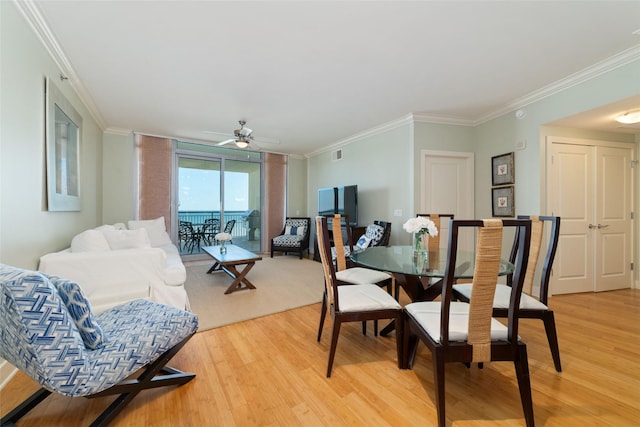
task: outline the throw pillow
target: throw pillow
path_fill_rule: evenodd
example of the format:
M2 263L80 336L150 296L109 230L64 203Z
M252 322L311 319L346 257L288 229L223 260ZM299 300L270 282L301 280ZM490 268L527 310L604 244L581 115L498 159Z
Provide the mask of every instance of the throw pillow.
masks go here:
M376 224L369 224L364 234L371 239L371 246L377 246L382 239L384 232L384 227Z
M355 246L357 250L358 249L361 250L367 248L369 245L372 239L365 235L362 235L358 240Z
M71 242L71 252L97 252L110 251L110 246L103 233L97 230L87 230L81 233L80 233L73 238Z
M92 349L96 349L104 346L106 339L102 329L96 321L91 309L89 301L87 300L78 284L72 281L53 276L48 276L50 281L52 282L65 305L83 340L85 347Z
M166 231L166 229L164 217L160 217L152 220L132 220L128 221L128 226L130 230L135 230L145 228L148 234L150 243L152 247L157 247L172 244L171 240Z
M114 250L126 249L145 248L151 247L146 229L142 228L137 230L125 230L107 229L103 230L103 234L108 242L111 249Z

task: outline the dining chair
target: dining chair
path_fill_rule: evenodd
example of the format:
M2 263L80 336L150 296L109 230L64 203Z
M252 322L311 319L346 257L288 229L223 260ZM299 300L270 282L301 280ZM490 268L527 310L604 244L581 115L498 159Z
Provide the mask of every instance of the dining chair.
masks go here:
M533 409L526 344L518 338L518 315L520 298L529 256L531 232L531 220L508 220L491 219L487 220L454 220L450 222L447 262L440 301L419 302L408 304L405 309L403 354L405 358L404 367L412 369L419 341L423 342L432 353L436 405L439 426L445 426L445 363L460 362L467 364L494 361L513 361L527 426L534 426ZM507 326L492 317L492 305L500 264L503 230L506 226L518 228L518 251L510 296ZM465 228L477 229L477 242L474 272L474 288L469 302L452 301L452 289L454 282L459 231Z
M349 248L352 253L353 247L351 243L351 234L348 217L336 213L332 218L331 230L332 228L333 245L331 248L332 262L335 268L335 275L339 285L348 285L375 284L381 287L385 287L390 296L395 284L394 276L390 273L362 267L352 267L348 266L347 259L348 256L345 251L345 247ZM327 299L325 294L321 308L321 315L319 335L321 334L327 310ZM342 219L345 219L348 246L345 245L342 233ZM378 336L378 323L374 320L374 336ZM366 322L363 322L362 327L363 334L366 334Z
M331 255L331 248L327 218L319 215L316 219L316 231L325 281L325 298L333 320L332 333L327 370L327 376L330 378L338 340L342 323L384 319L394 319L396 324L401 325L402 313L402 307L393 297L378 286L372 283L362 284L339 285ZM403 329L400 327L396 329L396 342L398 363L399 369L403 363L402 350L403 346L402 333ZM320 343L326 309L323 309L317 339Z
M528 267L525 276L519 311L519 318L539 319L543 321L556 372L562 372L554 313L548 306L548 293L551 271L557 248L560 230L560 216L518 216L518 219L530 219L532 223L532 233ZM507 284L498 284L494 298L493 307L493 316L503 318L508 316L509 297L512 285L512 278L510 274L507 278ZM548 241L542 267L538 297L533 297L533 286L536 269L543 246L545 223L550 228ZM462 301L468 301L472 291L473 283L466 283L453 285L454 297ZM518 238L516 234L509 261L514 262L518 248L517 244Z

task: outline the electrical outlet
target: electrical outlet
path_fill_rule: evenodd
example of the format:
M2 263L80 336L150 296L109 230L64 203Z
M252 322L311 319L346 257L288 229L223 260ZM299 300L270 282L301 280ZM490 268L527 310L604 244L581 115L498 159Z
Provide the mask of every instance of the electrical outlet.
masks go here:
M527 144L527 140L525 139L520 139L522 140L518 140L516 144L516 148L517 150L521 150L525 149Z

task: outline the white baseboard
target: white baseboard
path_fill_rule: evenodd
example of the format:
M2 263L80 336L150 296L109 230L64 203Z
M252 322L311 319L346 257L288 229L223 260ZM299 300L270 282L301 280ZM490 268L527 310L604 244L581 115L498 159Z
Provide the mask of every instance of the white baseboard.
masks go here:
M19 370L11 364L5 360L0 358L0 389L1 391L9 381Z

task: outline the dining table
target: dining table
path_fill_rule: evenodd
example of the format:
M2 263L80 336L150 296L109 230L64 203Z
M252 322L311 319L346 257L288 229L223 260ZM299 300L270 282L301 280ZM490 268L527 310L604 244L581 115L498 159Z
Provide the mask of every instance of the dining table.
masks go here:
M431 301L440 295L442 280L445 274L447 261L447 248L441 248L435 251L415 251L412 246L374 246L359 251L355 251L350 254L350 260L359 266L392 273L398 283L408 295L412 302L423 301ZM458 250L456 258L455 280L472 279L475 265L475 251ZM507 275L513 273L514 265L506 259L500 260L499 275Z
M395 299L399 300L399 295L397 295L398 285L404 290L412 302L425 301L432 301L440 295L447 265L447 249L443 248L433 251L416 251L413 246L374 246L350 253L349 258L354 264L359 266L392 273L396 281ZM475 252L458 249L454 278L458 281L473 278L475 263ZM515 266L506 259L500 259L499 276L512 274ZM386 327L381 333L385 336L393 327Z

